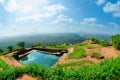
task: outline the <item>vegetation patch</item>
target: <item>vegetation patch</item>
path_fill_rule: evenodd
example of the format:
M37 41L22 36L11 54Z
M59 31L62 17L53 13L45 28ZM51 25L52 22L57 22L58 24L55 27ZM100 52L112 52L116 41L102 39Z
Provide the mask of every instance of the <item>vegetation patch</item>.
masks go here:
M97 52L92 52L91 55L91 57L99 59L104 59L104 57L101 53Z
M0 61L0 68L5 69L9 68L9 67L5 62L5 60L4 62L1 58Z
M100 42L101 41L97 38L94 38L94 37L89 40L91 40L93 44L99 44Z
M80 48L86 48L91 49L95 47L90 44L84 43L79 43L75 45Z
M120 75L120 57L119 57L115 59L111 59L105 60L97 64L89 65L89 66L84 64L89 64L92 62L85 60L83 60L69 63L63 64L59 66L52 68L47 68L42 66L38 64L33 64L27 65L20 67L12 67L7 65L4 61L0 59L0 69L3 69L0 72L0 80L14 80L18 77L22 76L24 74L30 75L31 76L36 77L43 80L115 80L119 79ZM74 52L73 52L67 55L69 59L76 58L80 58L85 57L85 52L84 48L92 48L93 46L83 43L79 43L81 44L76 44ZM111 41L112 39L112 44L116 49L120 49L120 35L114 35L116 36L112 36ZM92 52L90 56L99 59L101 59L105 57L100 53L98 52ZM58 49L70 47L70 45L56 45L52 46L47 46L51 48L56 48ZM14 47L10 46L8 46L8 51L6 49L6 52L1 49L0 52L2 54L8 52L9 50L9 52L13 51ZM23 42L21 42L17 44L21 49L24 49L25 43ZM80 66L80 67L76 69L70 68L72 69L66 69L67 66ZM94 43L98 43L100 41L97 41L93 39ZM12 58L12 56L9 56L9 58ZM106 42L102 42L105 43L106 46ZM117 52L120 53L120 51Z
M91 49L95 47L91 45L87 45L86 48Z
M70 59L75 58L81 58L86 57L84 48L76 48L78 49L74 50L74 52L68 54L68 58Z
M111 38L112 45L118 50L120 50L120 34L115 34L117 35L113 35Z
M106 60L98 64L88 65L90 66L86 65L79 67L81 68L74 69L70 68L72 69L61 68L63 67L58 66L54 68L49 68L43 67L37 64L31 64L26 66L20 67L14 67L16 68L11 67L7 68L5 66L5 69L0 72L0 80L14 80L18 77L22 76L24 74L30 75L31 76L36 77L43 80L84 80L82 79L87 80L117 80L119 78L120 74L120 66L119 68L120 64L119 65L120 61L120 57L119 57L115 59L112 59ZM2 60L3 64L2 62L3 65L1 66L6 65Z
M106 40L102 40L101 43L102 46L105 47L109 46L110 45L108 41Z
M55 44L57 45L47 46L46 45L47 48L58 49L65 49L73 47L73 45L67 44Z
M65 67L69 67L78 66L82 66L87 64L91 64L92 62L88 60L81 60L79 61L73 62L62 64L60 64L60 66Z

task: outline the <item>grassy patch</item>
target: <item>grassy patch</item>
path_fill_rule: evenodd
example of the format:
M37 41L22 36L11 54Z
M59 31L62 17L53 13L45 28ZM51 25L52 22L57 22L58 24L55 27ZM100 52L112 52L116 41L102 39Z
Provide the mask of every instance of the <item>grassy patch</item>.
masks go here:
M91 65L87 66L89 65L82 66L79 68L75 69L71 68L72 69L66 69L58 66L54 68L49 68L41 67L41 66L37 64L31 65L27 65L22 67L8 68L5 69L0 72L0 80L15 80L15 79L23 74L27 74L33 76L33 77L37 77L43 80L118 80L120 76L120 66L119 68L120 64L119 65L120 61L120 57L119 57L115 59L111 59L105 60L97 64ZM0 64L5 64L3 60L2 62L0 59ZM68 64L71 65L78 64L78 62L76 63Z
M1 54L0 52L0 55L3 55L8 54L8 50L4 50Z
M69 59L76 58L81 58L85 57L85 50L82 48L76 48L78 49L74 50L74 52L73 52L69 54L68 53L68 57Z
M46 46L46 48L59 49L65 49L73 47L73 45L68 45L60 44L60 45L48 46Z
M101 53L97 52L92 52L91 55L91 57L99 59L102 59L103 55Z
M13 55L9 55L11 56L8 56L8 58L13 59L14 58Z
M95 47L91 45L87 45L86 48L91 49Z
M11 59L15 57L12 56L18 52L19 51L16 51L9 53L10 55L6 56Z
M86 48L91 49L95 47L90 44L84 43L79 43L75 45L81 48Z
M117 53L120 57L120 50L117 50Z
M5 63L6 62L1 59L0 60L0 68L4 69L3 70L8 68L9 66Z
M70 66L68 67L77 66L82 66L87 64L91 64L92 62L88 60L79 60L81 61L72 62L59 65L63 67L67 67Z

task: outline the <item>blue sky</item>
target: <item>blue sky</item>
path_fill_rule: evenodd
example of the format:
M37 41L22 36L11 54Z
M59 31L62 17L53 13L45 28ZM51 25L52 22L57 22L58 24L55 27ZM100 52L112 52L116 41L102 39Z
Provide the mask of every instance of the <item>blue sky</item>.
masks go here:
M12 36L21 35L33 34L48 33L53 33L72 32L81 32L98 33L113 34L120 33L120 0L0 0L0 37Z

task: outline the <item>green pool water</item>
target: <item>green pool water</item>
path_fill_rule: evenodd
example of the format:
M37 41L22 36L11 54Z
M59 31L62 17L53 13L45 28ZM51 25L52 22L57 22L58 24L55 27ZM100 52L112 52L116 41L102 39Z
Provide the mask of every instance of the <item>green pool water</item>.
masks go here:
M32 52L29 54L21 58L19 61L24 64L29 64L34 63L39 64L45 66L50 67L56 63L56 61L60 58L58 56L54 55L46 54L42 52L32 51L34 52Z

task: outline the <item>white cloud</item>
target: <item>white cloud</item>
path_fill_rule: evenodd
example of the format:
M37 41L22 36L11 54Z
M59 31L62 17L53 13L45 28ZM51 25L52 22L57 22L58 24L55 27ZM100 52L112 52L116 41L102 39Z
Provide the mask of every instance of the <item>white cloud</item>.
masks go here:
M87 27L103 27L104 29L105 26L109 27L118 28L120 26L114 22L110 22L106 25L101 24L97 23L97 19L95 18L84 18L86 19L82 19L84 20L80 22L80 26Z
M79 23L83 26L95 26L99 24L96 24L97 19L95 18L85 18L85 20L84 18L82 22Z
M52 33L56 31L57 30L52 29L54 28L48 27L51 25L44 26L46 25L39 23L41 24L36 23L38 24L34 24L30 26L26 25L22 26L23 25L11 25L4 27L0 27L0 29L2 29L0 32L0 37L9 37L13 36L26 35L34 34L47 33Z
M49 6L43 7L43 11L42 9L43 13L40 13L34 14L30 16L20 17L16 19L17 23L19 21L25 21L23 22L30 21L42 21L47 18L50 18L56 15L61 13L63 11L68 9L63 6L64 5L58 4L53 4L55 5L51 5Z
M0 23L0 27L2 27L2 23Z
M80 22L80 25L78 29L79 30L86 32L95 33L101 33L110 34L119 33L120 32L119 25L118 24L114 22L110 22L105 25L103 24L98 23L96 18L84 18L86 19L82 19L84 20Z
M37 9L38 9L39 6L48 2L50 0L10 0L6 1L4 0L0 0L1 3L5 2L4 3L4 5L3 6L6 11L10 12L14 12L14 11L22 13L28 13L33 12Z
M53 32L57 30L58 29L54 30L54 28L49 28L53 25L48 25L45 23L51 23L47 21L49 21L56 17L57 16L62 14L64 10L65 11L68 9L65 6L59 3L57 4L51 4L50 6L49 1L50 0L9 0L2 3L5 3L1 5L6 12L7 10L7 14L11 14L15 16L7 16L8 20L7 24L3 25L0 29L3 29L0 32L0 36L9 36L20 35L34 33L34 34L36 33L43 32L41 33L47 32L45 33L49 32ZM11 20L16 20L11 22L8 21L12 19L10 18L14 18ZM68 17L63 16L65 17L63 18L66 18L66 22ZM68 22L73 21L69 19ZM64 20L65 22L65 19Z
M92 17L93 18L86 18L82 20L84 21L80 22L80 26L84 27L88 27L87 28L89 27L97 28L100 27L98 28L103 27L104 27L104 25L97 23L97 19Z
M18 6L16 2L16 0L9 0L7 4L6 3L5 8L8 12L12 12L16 10L17 10Z
M16 18L16 22L22 21L21 22L33 21L37 22L41 21L46 18L50 17L50 15L48 14L35 14L35 15L23 17ZM51 14L51 16L52 16L52 15Z
M84 22L93 23L97 21L97 19L95 18L86 18L83 20Z
M17 26L16 28L16 25L12 25L8 27L7 26L2 28L1 32L0 33L0 37L9 37L7 36L11 37L10 36L22 35L32 33L33 30L31 29L34 28L30 26L28 29L26 26L26 28L23 26L19 26L21 27Z
M0 3L2 3L6 0L0 0Z
M119 28L119 25L114 22L109 22L108 24L112 27Z
M44 7L43 9L47 11L49 13L53 15L59 13L61 13L61 11L66 10L67 10L67 8L60 4L55 4L53 5Z
M27 14L35 13L36 11L36 13L40 11L40 8L42 8L42 5L47 6L45 4L50 0L20 0L18 1L17 2L18 6L18 10L16 10L24 14L28 13Z
M97 5L101 5L105 3L107 1L105 0L98 0L95 2Z
M114 17L120 17L120 1L116 1L118 2L114 4L110 2L107 2L105 6L103 8L104 12L108 13L112 13Z
M56 19L50 23L54 24L62 22L66 22L70 23L74 21L75 20L67 16L63 15L58 15Z

